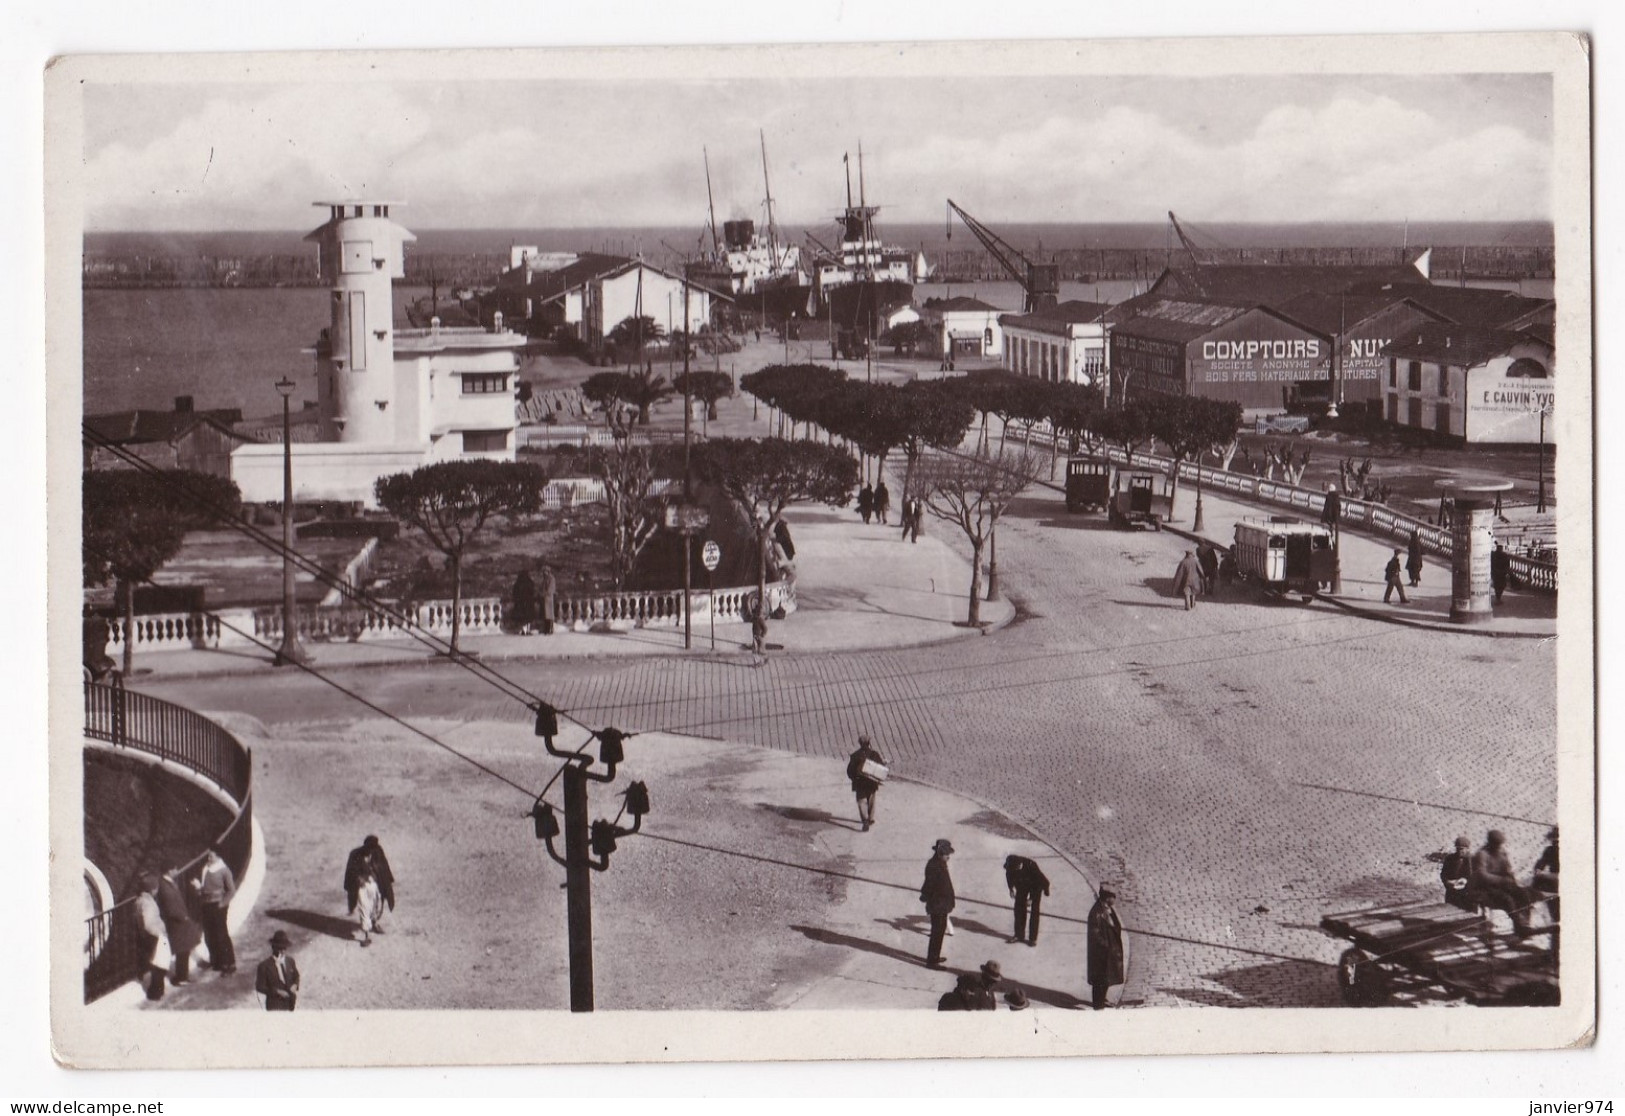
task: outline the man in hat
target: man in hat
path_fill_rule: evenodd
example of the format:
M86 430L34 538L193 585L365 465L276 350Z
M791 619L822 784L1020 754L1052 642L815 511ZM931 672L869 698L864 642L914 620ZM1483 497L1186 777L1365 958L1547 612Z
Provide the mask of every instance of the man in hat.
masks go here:
M1401 573L1402 569L1401 557L1403 552L1396 547L1392 552L1392 556L1385 568L1384 574L1386 586L1383 601L1389 603L1393 594L1397 589L1400 604L1408 604L1408 599Z
M1454 852L1444 858L1440 876L1444 889L1444 898L1446 903L1466 911L1477 913L1477 903L1470 890L1472 867L1471 842L1466 836L1456 838Z
M930 921L930 933L926 965L932 968L943 968L945 960L942 955L942 947L947 925L948 916L955 906L955 893L948 866L948 858L955 852L948 839L939 839L934 843L932 856L925 867L920 899L925 905Z
M1547 846L1534 864L1530 890L1545 898L1549 915L1553 923L1559 922L1558 882L1559 878L1559 830L1554 826L1547 834Z
M1087 917L1087 935L1086 976L1092 992L1092 1006L1095 1011L1103 1010L1107 1006L1107 993L1110 986L1122 984L1124 980L1124 958L1121 923L1114 909L1115 893L1111 888L1102 887Z
M980 978L976 988L975 997L971 1010L996 1010L997 1005L996 991L1002 980L1002 969L997 961L989 960L980 967Z
M1184 557L1176 568L1174 580L1174 593L1184 596L1186 610L1194 609L1196 593L1201 584L1201 569L1193 551L1187 550Z
M201 940L201 930L191 915L178 867L165 874L159 879L156 894L157 905L164 925L174 963L173 983L178 986L189 983L191 954Z
M938 1011L961 1011L978 1010L975 1006L980 982L976 974L968 973L960 973L957 978L955 988L943 994L938 1003Z
M1510 915L1517 937L1524 938L1531 934L1529 911L1532 901L1530 895L1518 883L1505 848L1505 836L1500 830L1489 830L1485 844L1473 856L1470 890L1480 905L1504 911Z
M1005 1000L1009 1010L1014 1011L1026 1010L1029 1006L1029 1000L1024 991L1019 987L1015 987L1006 993Z
M864 766L868 763L884 766L884 760L874 748L868 735L861 735L858 742L859 746L850 756L846 771L856 798L859 817L863 830L868 831L875 822L875 798L882 783L865 773Z
M294 958L288 951L292 943L286 932L278 929L270 940L272 954L258 965L256 976L256 992L262 997L267 1011L294 1011L300 984L300 975Z
M134 905L137 921L137 934L142 965L141 981L149 1000L163 999L168 973L168 957L160 955L160 947L164 942L165 931L156 897L160 884L158 874L146 873L139 880L139 891Z
M1050 882L1035 862L1029 858L1010 854L1004 864L1007 886L1014 901L1014 934L1008 941L1012 944L1024 941L1030 946L1035 946L1038 935L1041 899L1050 894Z

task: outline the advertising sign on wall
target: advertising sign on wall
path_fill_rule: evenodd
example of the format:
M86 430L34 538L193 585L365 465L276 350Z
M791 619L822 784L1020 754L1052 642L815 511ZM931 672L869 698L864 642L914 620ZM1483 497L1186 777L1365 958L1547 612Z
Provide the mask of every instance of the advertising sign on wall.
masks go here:
M1547 414L1545 440L1551 442L1553 434L1550 418L1555 400L1555 380L1549 378L1506 377L1487 374L1470 378L1466 393L1466 440L1471 442L1536 444L1541 438L1541 411Z

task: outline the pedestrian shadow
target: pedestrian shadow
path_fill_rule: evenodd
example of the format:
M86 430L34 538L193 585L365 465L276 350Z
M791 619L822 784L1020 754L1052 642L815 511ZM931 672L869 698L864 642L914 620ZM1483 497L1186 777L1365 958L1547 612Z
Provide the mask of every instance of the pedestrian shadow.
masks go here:
M1216 987L1185 988L1165 987L1158 990L1191 1003L1211 1007L1337 1007L1342 1003L1337 984L1324 964L1304 961L1279 961L1203 975Z
M349 919L297 909L281 908L266 911L269 918L288 923L313 932L349 941L354 939L356 923Z
M790 928L813 941L857 950L923 968L927 967L922 955L908 952L874 941L820 927L793 924Z
M922 914L914 914L887 918L874 919L876 922L889 927L895 931L905 933L917 933L925 937L929 932L929 916Z
M769 812L790 821L824 824L847 829L862 831L862 824L838 817L823 809L780 805L762 802L757 802L755 808Z
M1115 598L1109 598L1110 603L1127 607L1157 610L1175 609L1184 610L1183 600L1149 602L1142 600L1127 600Z

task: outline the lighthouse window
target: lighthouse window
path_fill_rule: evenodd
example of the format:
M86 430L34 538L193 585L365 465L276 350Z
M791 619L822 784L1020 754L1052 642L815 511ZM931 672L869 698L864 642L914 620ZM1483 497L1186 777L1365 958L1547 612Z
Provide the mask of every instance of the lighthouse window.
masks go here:
M462 394L500 394L508 391L507 375L500 373L495 374L463 374L462 379Z

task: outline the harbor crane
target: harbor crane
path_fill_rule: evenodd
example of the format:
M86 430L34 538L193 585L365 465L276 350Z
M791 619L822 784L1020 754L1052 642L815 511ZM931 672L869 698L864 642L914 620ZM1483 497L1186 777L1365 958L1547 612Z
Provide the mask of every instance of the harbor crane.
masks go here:
M1197 246L1181 225L1173 212L1169 211L1168 216L1175 234L1184 248L1190 254L1192 266L1201 266L1204 262Z
M952 239L953 215L957 214L983 246L1012 278L1022 286L1024 293L1024 312L1028 313L1053 307L1057 304L1059 291L1059 269L1058 265L1035 263L955 203L952 199L948 199L947 238Z

